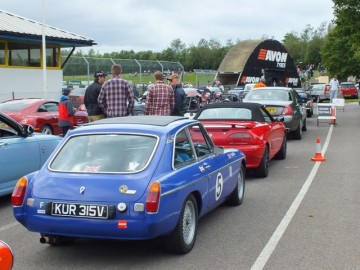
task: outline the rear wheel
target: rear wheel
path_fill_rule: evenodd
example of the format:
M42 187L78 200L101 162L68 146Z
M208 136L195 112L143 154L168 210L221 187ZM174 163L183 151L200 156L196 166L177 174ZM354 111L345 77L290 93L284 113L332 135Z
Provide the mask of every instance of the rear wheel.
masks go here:
M279 151L275 156L276 159L282 160L286 158L287 150L287 137L285 133L282 145Z
M52 135L53 133L53 132L52 128L48 125L44 125L43 127L42 125L41 132L41 133L49 135Z
M264 178L268 176L269 170L269 161L270 163L269 156L269 151L268 146L266 146L264 152L260 165L255 171L257 176L260 177Z
M306 131L307 130L307 126L306 117L303 122L302 129L302 131Z
M196 238L197 234L198 224L198 210L196 200L193 194L190 194L186 199L182 208L178 222L176 227L174 231L168 236L167 242L168 248L179 254L185 254L191 251L195 243Z
M296 130L292 132L293 136L293 138L297 140L301 140L302 138L302 121L300 120L299 124Z
M245 176L245 171L244 166L245 165L241 164L236 186L233 192L229 198L227 202L228 204L236 206L242 204L244 198L245 186L245 182L244 180Z

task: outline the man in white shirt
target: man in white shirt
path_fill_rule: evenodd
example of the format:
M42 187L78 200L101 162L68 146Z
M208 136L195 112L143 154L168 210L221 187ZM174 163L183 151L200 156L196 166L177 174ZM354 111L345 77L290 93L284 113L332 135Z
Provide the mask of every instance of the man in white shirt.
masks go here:
M337 98L337 94L339 90L339 80L338 82L337 77L335 74L334 77L331 79L330 84L330 103L332 103L333 98Z

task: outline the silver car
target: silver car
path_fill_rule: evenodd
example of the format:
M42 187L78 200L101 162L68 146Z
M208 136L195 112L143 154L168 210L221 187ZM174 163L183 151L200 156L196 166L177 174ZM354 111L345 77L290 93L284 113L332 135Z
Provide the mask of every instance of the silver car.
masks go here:
M302 131L307 131L306 120L306 104L302 102L299 96L295 90L291 88L283 87L264 87L253 89L247 94L243 100L243 102L253 102L262 104L266 106L266 108L274 117L279 116L284 116L284 124L287 129L289 133L293 138L298 140L302 139Z
M325 100L329 100L330 98L329 85L327 85L324 83L315 83L317 84L312 84L308 90L307 90L311 95L314 101L315 102L320 103Z

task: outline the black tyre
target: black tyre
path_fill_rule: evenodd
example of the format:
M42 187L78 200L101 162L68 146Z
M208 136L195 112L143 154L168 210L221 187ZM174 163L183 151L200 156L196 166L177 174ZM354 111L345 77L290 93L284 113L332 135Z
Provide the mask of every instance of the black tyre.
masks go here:
M260 177L264 178L268 176L269 170L269 161L270 163L269 156L269 151L268 146L266 146L264 152L260 165L255 171L257 176Z
M275 159L277 159L282 160L286 158L287 152L287 137L285 133L284 138L284 139L281 147L278 153L275 155Z
M53 130L52 130L51 126L47 125L45 125L41 127L41 133L49 135L52 135L53 134Z
M306 117L303 122L302 129L302 131L307 131L307 126Z
M296 130L292 132L293 138L297 140L301 140L302 138L302 132L301 121L300 121L298 126Z
M312 109L307 113L307 117L309 117L309 118L313 116L313 110Z
M197 234L198 224L198 209L196 201L194 195L190 194L186 199L182 208L180 215L179 220L175 229L168 237L167 242L168 249L180 254L185 254L191 251L195 243L196 238Z
M227 202L229 205L233 205L236 206L242 204L244 198L245 188L245 170L243 165L241 164L236 186L234 190L229 198Z

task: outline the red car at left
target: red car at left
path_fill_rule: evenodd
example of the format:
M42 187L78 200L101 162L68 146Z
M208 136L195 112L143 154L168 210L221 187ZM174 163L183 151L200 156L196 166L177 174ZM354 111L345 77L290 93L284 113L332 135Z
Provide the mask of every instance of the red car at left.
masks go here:
M22 125L31 125L35 128L35 132L38 132L46 134L61 135L63 130L59 127L58 122L59 118L58 107L59 102L55 100L50 99L34 98L26 98L24 99L16 99L5 101L0 104L0 111L5 114L12 118L16 121ZM79 126L83 124L87 123L87 115L86 111L76 111L74 118L73 126Z

